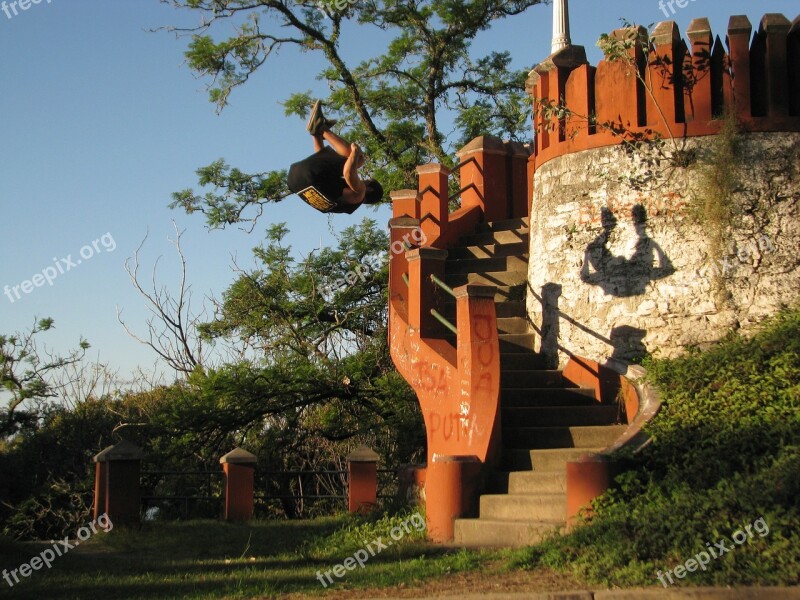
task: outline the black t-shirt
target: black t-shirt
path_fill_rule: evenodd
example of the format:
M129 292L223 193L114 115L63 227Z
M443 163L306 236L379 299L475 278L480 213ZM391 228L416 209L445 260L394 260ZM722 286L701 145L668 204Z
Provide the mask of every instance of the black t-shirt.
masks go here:
M344 189L348 187L343 176L343 168L347 159L328 146L305 159L291 165L287 179L289 189L298 195L311 206L322 212L343 213L351 214L358 205L347 205L340 202Z

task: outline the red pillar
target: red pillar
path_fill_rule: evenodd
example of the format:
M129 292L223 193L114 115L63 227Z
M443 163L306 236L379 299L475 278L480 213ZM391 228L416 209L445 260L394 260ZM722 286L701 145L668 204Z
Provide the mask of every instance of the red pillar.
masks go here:
M94 514L95 518L105 513L115 526L134 526L140 524L140 506L141 502L140 483L140 465L143 452L136 446L125 439L117 444L106 448L93 458L96 465L95 499Z
M703 124L709 123L713 118L712 88L713 80L711 70L711 62L713 39L710 23L707 18L691 20L687 33L692 45L692 58L686 71L688 75L688 83L685 87L685 106L687 122L697 121Z
M450 170L440 164L432 163L417 167L419 193L421 200L419 220L421 228L430 245L436 246L438 241L446 232L449 216L449 182Z
M787 56L787 38L792 24L785 16L775 13L771 13L763 16L758 34L766 37L766 53L765 62L767 115L772 118L789 116L789 94Z
M346 457L348 465L349 480L348 497L348 512L369 512L377 505L377 463L379 455L366 446L362 445Z
M402 218L419 219L420 215L420 196L416 190L404 189L400 190L392 191L390 195L391 196L393 211L393 219Z
M478 205L484 212L484 221L495 221L508 218L508 192L507 161L508 151L500 139L490 136L481 136L473 140L457 153L462 166L460 170L460 186L464 190L461 195L461 207L465 208Z
M457 348L457 360L460 376L459 411L461 416L469 420L469 427L487 434L485 450L470 446L472 435L461 420L458 438L464 441L457 454L471 455L476 454L478 461L495 464L500 447L500 355L495 302L496 286L469 284L455 289L457 312L456 322L458 331Z
M611 482L610 464L605 457L588 455L575 462L568 462L566 467L567 483L567 528L570 529L576 525L582 512L590 507L591 502L608 490Z
M518 142L506 142L505 144L508 156L510 189L509 196L510 203L509 218L522 218L529 217L532 197L532 182L528 182L528 161L531 155L531 149Z
M474 516L476 512L475 503L479 486L481 463L476 456L448 456L435 454L427 468L425 487L427 529L430 540L434 542L448 542L454 539L454 519L462 517Z
M106 511L106 497L107 475L107 462L98 462L95 456L95 477L94 496L93 517L95 520Z
M727 35L727 42L729 49L731 67L733 72L734 99L737 115L741 119L750 119L752 115L751 84L750 41L752 33L752 25L748 18L740 15L730 17Z
M800 116L800 15L793 22L788 36L787 51L787 61L789 73L789 111L791 116Z
M640 100L643 101L642 94L636 75L631 69L639 69L639 65L644 62L643 48L636 42L629 50L629 58L634 64L629 66L628 60L601 61L597 67L594 80L595 94L595 108L598 124L610 124L621 129L634 129L647 124L640 108ZM611 35L615 40L624 41L629 40L648 39L648 31L642 27L616 29ZM599 128L598 134L606 136L610 144L618 143L619 139L604 128Z
M240 448L236 448L219 459L225 476L225 500L223 518L227 521L247 521L252 519L254 511L254 474L257 461L256 456Z
M652 94L647 94L647 124L667 137L670 133L679 138L684 132L676 126L685 122L683 106L684 98L682 79L682 72L685 55L684 44L676 23L672 21L666 21L658 24L652 35L654 50L651 55L646 78Z

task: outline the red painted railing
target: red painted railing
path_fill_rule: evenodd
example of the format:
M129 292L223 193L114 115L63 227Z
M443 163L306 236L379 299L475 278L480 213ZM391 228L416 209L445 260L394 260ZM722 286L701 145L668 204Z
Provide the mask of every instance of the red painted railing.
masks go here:
M460 206L450 213L450 170L435 163L418 168L419 189L392 192L394 216L391 222L390 303L389 333L391 354L397 368L417 393L426 426L428 454L427 497L437 499L427 507L429 533L433 539L446 540L452 536L452 517L469 512L469 506L475 499L482 465L493 462L499 447L499 412L500 360L493 286L466 285L450 291L444 284L446 249L484 222L527 216L530 191L526 174L528 153L522 145L505 143L487 136L475 140L459 152ZM455 346L442 319L447 293L456 296Z

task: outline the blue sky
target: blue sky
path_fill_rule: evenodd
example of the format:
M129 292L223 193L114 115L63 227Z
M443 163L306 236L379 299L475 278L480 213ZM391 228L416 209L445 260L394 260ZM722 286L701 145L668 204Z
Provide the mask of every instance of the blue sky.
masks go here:
M136 365L151 366L155 356L125 334L116 317L118 307L131 327L142 333L147 315L142 298L133 290L123 266L149 232L142 256L142 269L148 280L153 262L161 255L160 281L173 288L177 262L167 238L173 236L172 219L185 231L182 242L197 303L206 295L220 295L236 277L231 269L234 257L241 266L251 265L251 248L259 243L268 224L285 221L292 232L292 246L298 254L335 241L333 233L367 216L383 224L391 217L389 209L362 209L352 216L325 217L293 198L269 207L252 234L236 228L208 232L201 215L189 216L167 207L172 192L196 185L195 169L221 157L248 172L282 168L311 152L301 119L284 117L280 103L293 91L312 90L324 95L326 86L315 77L323 66L317 56L286 50L232 96L230 105L219 116L207 98L204 81L195 79L182 59L187 41L165 32L149 32L159 26L196 23L197 16L151 0L42 0L8 19L0 3L0 140L0 200L3 235L0 241L0 291L9 285L11 298L0 294L0 334L28 329L36 317L54 317L57 329L44 338L50 348L64 352L84 336L92 345L91 356L129 373ZM529 68L549 54L553 8L541 5L480 35L473 46L477 54L499 49L511 51L517 68ZM572 41L586 46L593 64L601 58L594 44L600 34L620 26L620 18L647 25L665 19L658 0L571 1ZM708 16L715 32L723 34L731 14L747 14L756 27L763 12L782 12L791 20L797 15L798 1L690 0L684 9L676 5L674 18L684 32L692 18ZM352 45L345 44L345 54L352 59L380 50L378 37L360 35ZM12 289L41 272L53 280L38 287Z

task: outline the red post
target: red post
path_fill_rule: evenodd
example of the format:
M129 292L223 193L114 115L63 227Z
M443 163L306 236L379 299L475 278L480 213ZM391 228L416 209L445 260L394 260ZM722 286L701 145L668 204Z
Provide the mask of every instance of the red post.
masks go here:
M93 517L95 520L106 511L106 497L107 475L107 463L97 461L95 456L95 477L94 496Z
M790 115L796 117L800 116L800 15L792 22L792 27L788 35L787 52L787 62L789 66L789 79Z
M463 443L460 453L474 455L482 462L493 464L498 457L500 446L500 356L495 303L496 286L469 284L455 289L457 312L457 361L460 377L460 410L463 418L468 419L473 430L486 432L489 436L480 448L470 444L472 436L468 431L461 432Z
M433 163L417 167L419 193L421 200L420 213L419 217L422 230L431 245L436 245L436 241L445 234L448 222L449 212L448 202L449 194L449 183L450 170L439 164Z
M523 218L529 216L532 197L532 181L528 182L528 161L531 155L530 148L518 142L505 142L509 162L510 182L510 209L509 218Z
M393 218L404 218L419 219L420 215L420 196L416 190L404 189L400 190L392 191L390 195L392 200L393 214Z
M114 525L133 526L140 524L140 505L141 501L140 484L140 465L143 454L139 448L127 440L123 440L117 444L106 448L93 458L96 465L95 499L94 514L95 518L105 513Z
M600 62L595 73L595 107L598 123L609 124L625 129L634 129L645 124L640 114L639 105L641 93L636 73L630 69L638 69L644 55L640 44L636 43L628 52L633 65L621 60L611 61L605 60ZM636 28L624 28L613 31L611 35L615 40L647 39L647 31L641 27ZM599 134L615 140L607 131L600 131Z
M535 154L539 154L550 147L551 143L550 134L550 121L543 113L543 109L548 102L552 100L550 97L549 77L548 73L540 74L535 67L529 74L528 80L526 82L527 89L532 98L533 106L533 130L535 150Z
M704 124L709 123L713 118L712 91L712 75L711 71L713 38L710 23L708 18L692 19L687 33L692 45L692 61L688 64L687 73L688 82L685 87L686 99L685 105L687 122L692 121L698 121Z
M473 140L457 153L462 166L460 170L460 184L463 191L461 195L461 207L465 208L477 205L483 210L484 220L489 222L508 218L508 201L507 150L501 140L492 136L481 136Z
M676 124L684 122L682 72L685 54L683 41L676 23L672 21L660 22L654 31L652 37L655 48L651 56L646 79L652 93L647 95L647 124L667 136L670 132L677 137L684 133L675 129Z
M432 542L448 542L454 539L454 522L456 518L472 516L476 514L476 502L482 464L475 456L448 456L434 454L432 461L427 468L425 488L426 494L426 516L428 536Z
M594 96L596 68L586 64L578 67L570 73L565 85L565 104L576 117L567 119L566 126L566 140L572 141L578 138L587 137L590 133L590 125L586 123L586 118L595 113L595 100Z
M225 476L225 501L223 517L225 521L247 521L253 518L254 510L254 475L257 457L251 453L239 448L236 448L219 459Z
M790 21L783 15L774 13L763 16L760 26L759 34L766 37L766 50L765 63L767 114L770 118L785 117L789 115L789 94L787 56L787 38L792 25Z
M733 73L734 102L735 102L737 116L741 119L750 119L752 115L751 89L750 39L752 34L752 24L746 16L732 16L729 21L727 37L731 66Z
M591 502L608 490L611 482L610 465L606 457L588 455L575 462L568 462L566 467L567 481L567 526L569 530L576 525L582 512L590 508Z
M350 513L361 512L369 512L377 505L377 463L380 456L367 446L362 445L346 457L348 465L349 480L348 499L348 509Z

